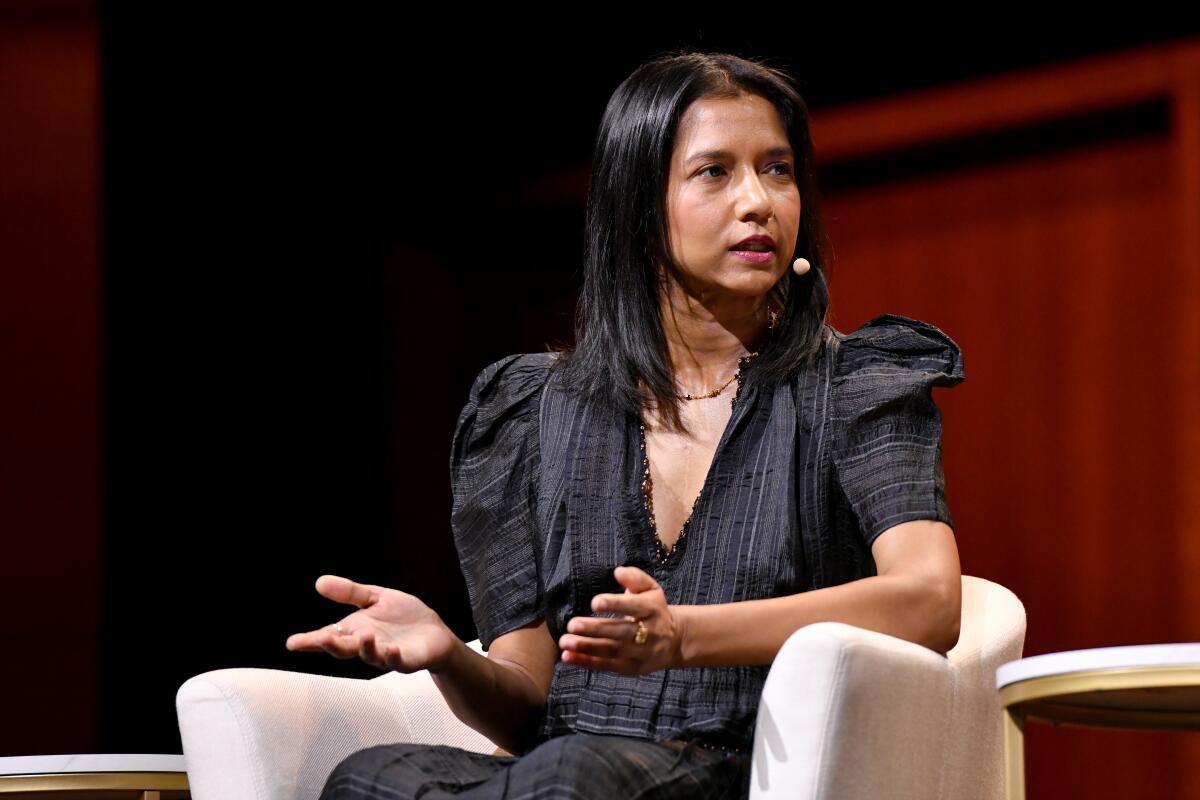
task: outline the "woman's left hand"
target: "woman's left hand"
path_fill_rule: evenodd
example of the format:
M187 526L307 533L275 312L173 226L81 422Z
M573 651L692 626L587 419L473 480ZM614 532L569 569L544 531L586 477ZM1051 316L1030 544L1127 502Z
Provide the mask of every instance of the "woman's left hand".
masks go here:
M588 668L608 670L624 674L645 674L682 664L683 623L677 608L668 605L663 589L653 577L638 567L622 566L614 569L616 580L627 589L623 594L598 594L592 600L592 612L614 612L626 616L619 618L576 616L568 620L567 631L559 640L564 662ZM645 626L646 638L642 644L635 643L639 618Z

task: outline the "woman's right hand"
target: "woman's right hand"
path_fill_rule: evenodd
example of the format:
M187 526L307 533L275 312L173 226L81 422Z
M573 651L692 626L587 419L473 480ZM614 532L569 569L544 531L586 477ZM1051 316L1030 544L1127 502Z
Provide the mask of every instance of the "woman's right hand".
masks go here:
M312 632L294 634L287 639L286 649L300 651L325 651L341 659L357 657L380 669L410 673L425 669L437 671L446 664L460 641L436 613L415 595L384 587L358 583L336 575L323 575L316 580L317 592L332 600L357 606L358 610L339 620L340 634L333 623Z

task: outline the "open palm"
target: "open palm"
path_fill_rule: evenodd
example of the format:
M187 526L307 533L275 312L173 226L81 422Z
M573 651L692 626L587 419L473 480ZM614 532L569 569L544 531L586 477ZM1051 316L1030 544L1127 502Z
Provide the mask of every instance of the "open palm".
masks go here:
M316 589L321 595L337 602L354 605L359 609L335 623L310 632L293 634L287 638L286 649L300 651L325 651L341 659L357 657L377 668L409 673L425 669L437 670L449 658L458 639L437 614L413 594L369 584L361 584L340 576L322 575L316 582Z

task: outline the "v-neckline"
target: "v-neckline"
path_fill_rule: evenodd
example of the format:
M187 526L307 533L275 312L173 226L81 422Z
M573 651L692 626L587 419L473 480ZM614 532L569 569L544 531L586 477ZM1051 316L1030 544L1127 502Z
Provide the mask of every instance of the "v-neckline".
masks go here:
M661 539L655 525L651 522L646 502L644 479L648 461L648 453L640 414L633 418L632 424L636 441L636 479L630 495L635 501L641 526L648 537L650 563L656 570L669 571L681 561L696 512L701 511L710 493L710 487L728 441L749 405L753 388L752 371L743 368L743 372L735 392L732 411L715 449L703 482L679 536L669 551ZM664 558L659 557L659 551L666 553Z

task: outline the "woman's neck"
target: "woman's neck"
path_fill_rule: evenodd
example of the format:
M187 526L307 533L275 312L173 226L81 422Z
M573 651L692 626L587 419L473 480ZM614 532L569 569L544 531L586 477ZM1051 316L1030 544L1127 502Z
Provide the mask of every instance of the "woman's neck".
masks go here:
M738 359L756 351L767 330L766 298L732 298L704 303L688 296L661 303L660 308L670 361L677 385L681 392L702 393L720 385L731 378L738 367Z

